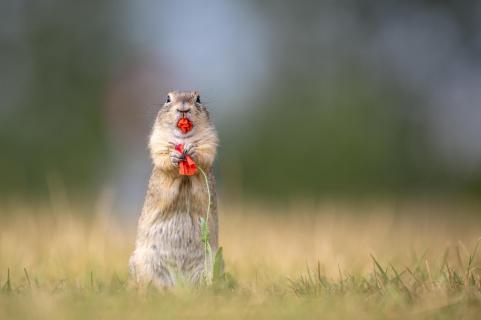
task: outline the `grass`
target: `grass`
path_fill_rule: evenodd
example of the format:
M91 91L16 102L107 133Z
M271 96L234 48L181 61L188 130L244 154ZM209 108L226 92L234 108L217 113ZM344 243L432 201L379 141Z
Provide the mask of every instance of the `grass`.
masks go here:
M84 210L66 205L43 206L30 208L19 205L3 208L0 217L0 319L133 319L146 318L265 319L312 319L321 317L335 319L478 319L481 312L481 283L479 239L481 235L480 205L423 200L419 201L359 203L324 202L320 206L304 201L294 202L289 206L261 205L229 202L222 205L220 241L223 247L227 270L236 280L236 287L180 288L167 292L151 290L139 292L128 286L127 262L134 245L135 226L132 222L119 221L103 201L95 213L82 216Z

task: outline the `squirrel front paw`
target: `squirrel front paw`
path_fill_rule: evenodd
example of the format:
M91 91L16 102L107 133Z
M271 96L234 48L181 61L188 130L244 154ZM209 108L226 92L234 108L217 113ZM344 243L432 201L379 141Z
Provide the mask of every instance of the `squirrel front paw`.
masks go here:
M183 153L185 155L189 155L187 156L193 157L195 155L196 151L197 145L193 143L188 143L184 146Z
M180 162L186 159L184 153L182 153L176 150L173 150L170 154L170 159L173 166L178 167Z

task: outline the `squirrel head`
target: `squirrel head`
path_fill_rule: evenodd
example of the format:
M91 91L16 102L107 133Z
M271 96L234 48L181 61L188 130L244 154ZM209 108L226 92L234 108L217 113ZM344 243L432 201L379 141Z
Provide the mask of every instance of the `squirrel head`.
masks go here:
M214 156L216 147L218 142L217 134L206 107L201 101L199 93L195 91L173 91L168 94L164 104L160 107L149 141L149 149L155 166L161 167L166 165L165 156L167 151L173 147L172 144L192 143L201 144L212 147L214 151L210 153L204 151L203 159L200 152L196 156L200 162L204 161L204 165L206 165L204 157Z
M163 105L160 109L157 118L155 127L164 130L172 130L175 136L180 137L194 135L198 128L205 128L211 126L208 112L206 106L202 104L199 93L195 91L174 91L169 92ZM192 125L192 129L187 132L180 129L178 125L179 121L183 118L187 119Z

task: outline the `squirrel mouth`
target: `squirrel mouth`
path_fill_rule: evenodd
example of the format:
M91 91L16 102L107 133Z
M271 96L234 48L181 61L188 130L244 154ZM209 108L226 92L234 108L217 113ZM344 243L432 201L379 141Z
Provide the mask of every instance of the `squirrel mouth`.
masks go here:
M184 119L184 118L189 120L190 122L192 117L191 111L190 109L184 110L177 109L176 116L177 121L181 120L179 119Z

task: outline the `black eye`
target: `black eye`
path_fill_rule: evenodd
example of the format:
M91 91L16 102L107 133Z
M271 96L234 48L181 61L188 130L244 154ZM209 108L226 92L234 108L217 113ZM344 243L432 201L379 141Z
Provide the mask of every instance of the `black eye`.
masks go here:
M197 103L201 104L199 103L201 103L200 96L201 95L197 95L196 102Z
M170 103L171 102L170 95L167 95L165 103Z

